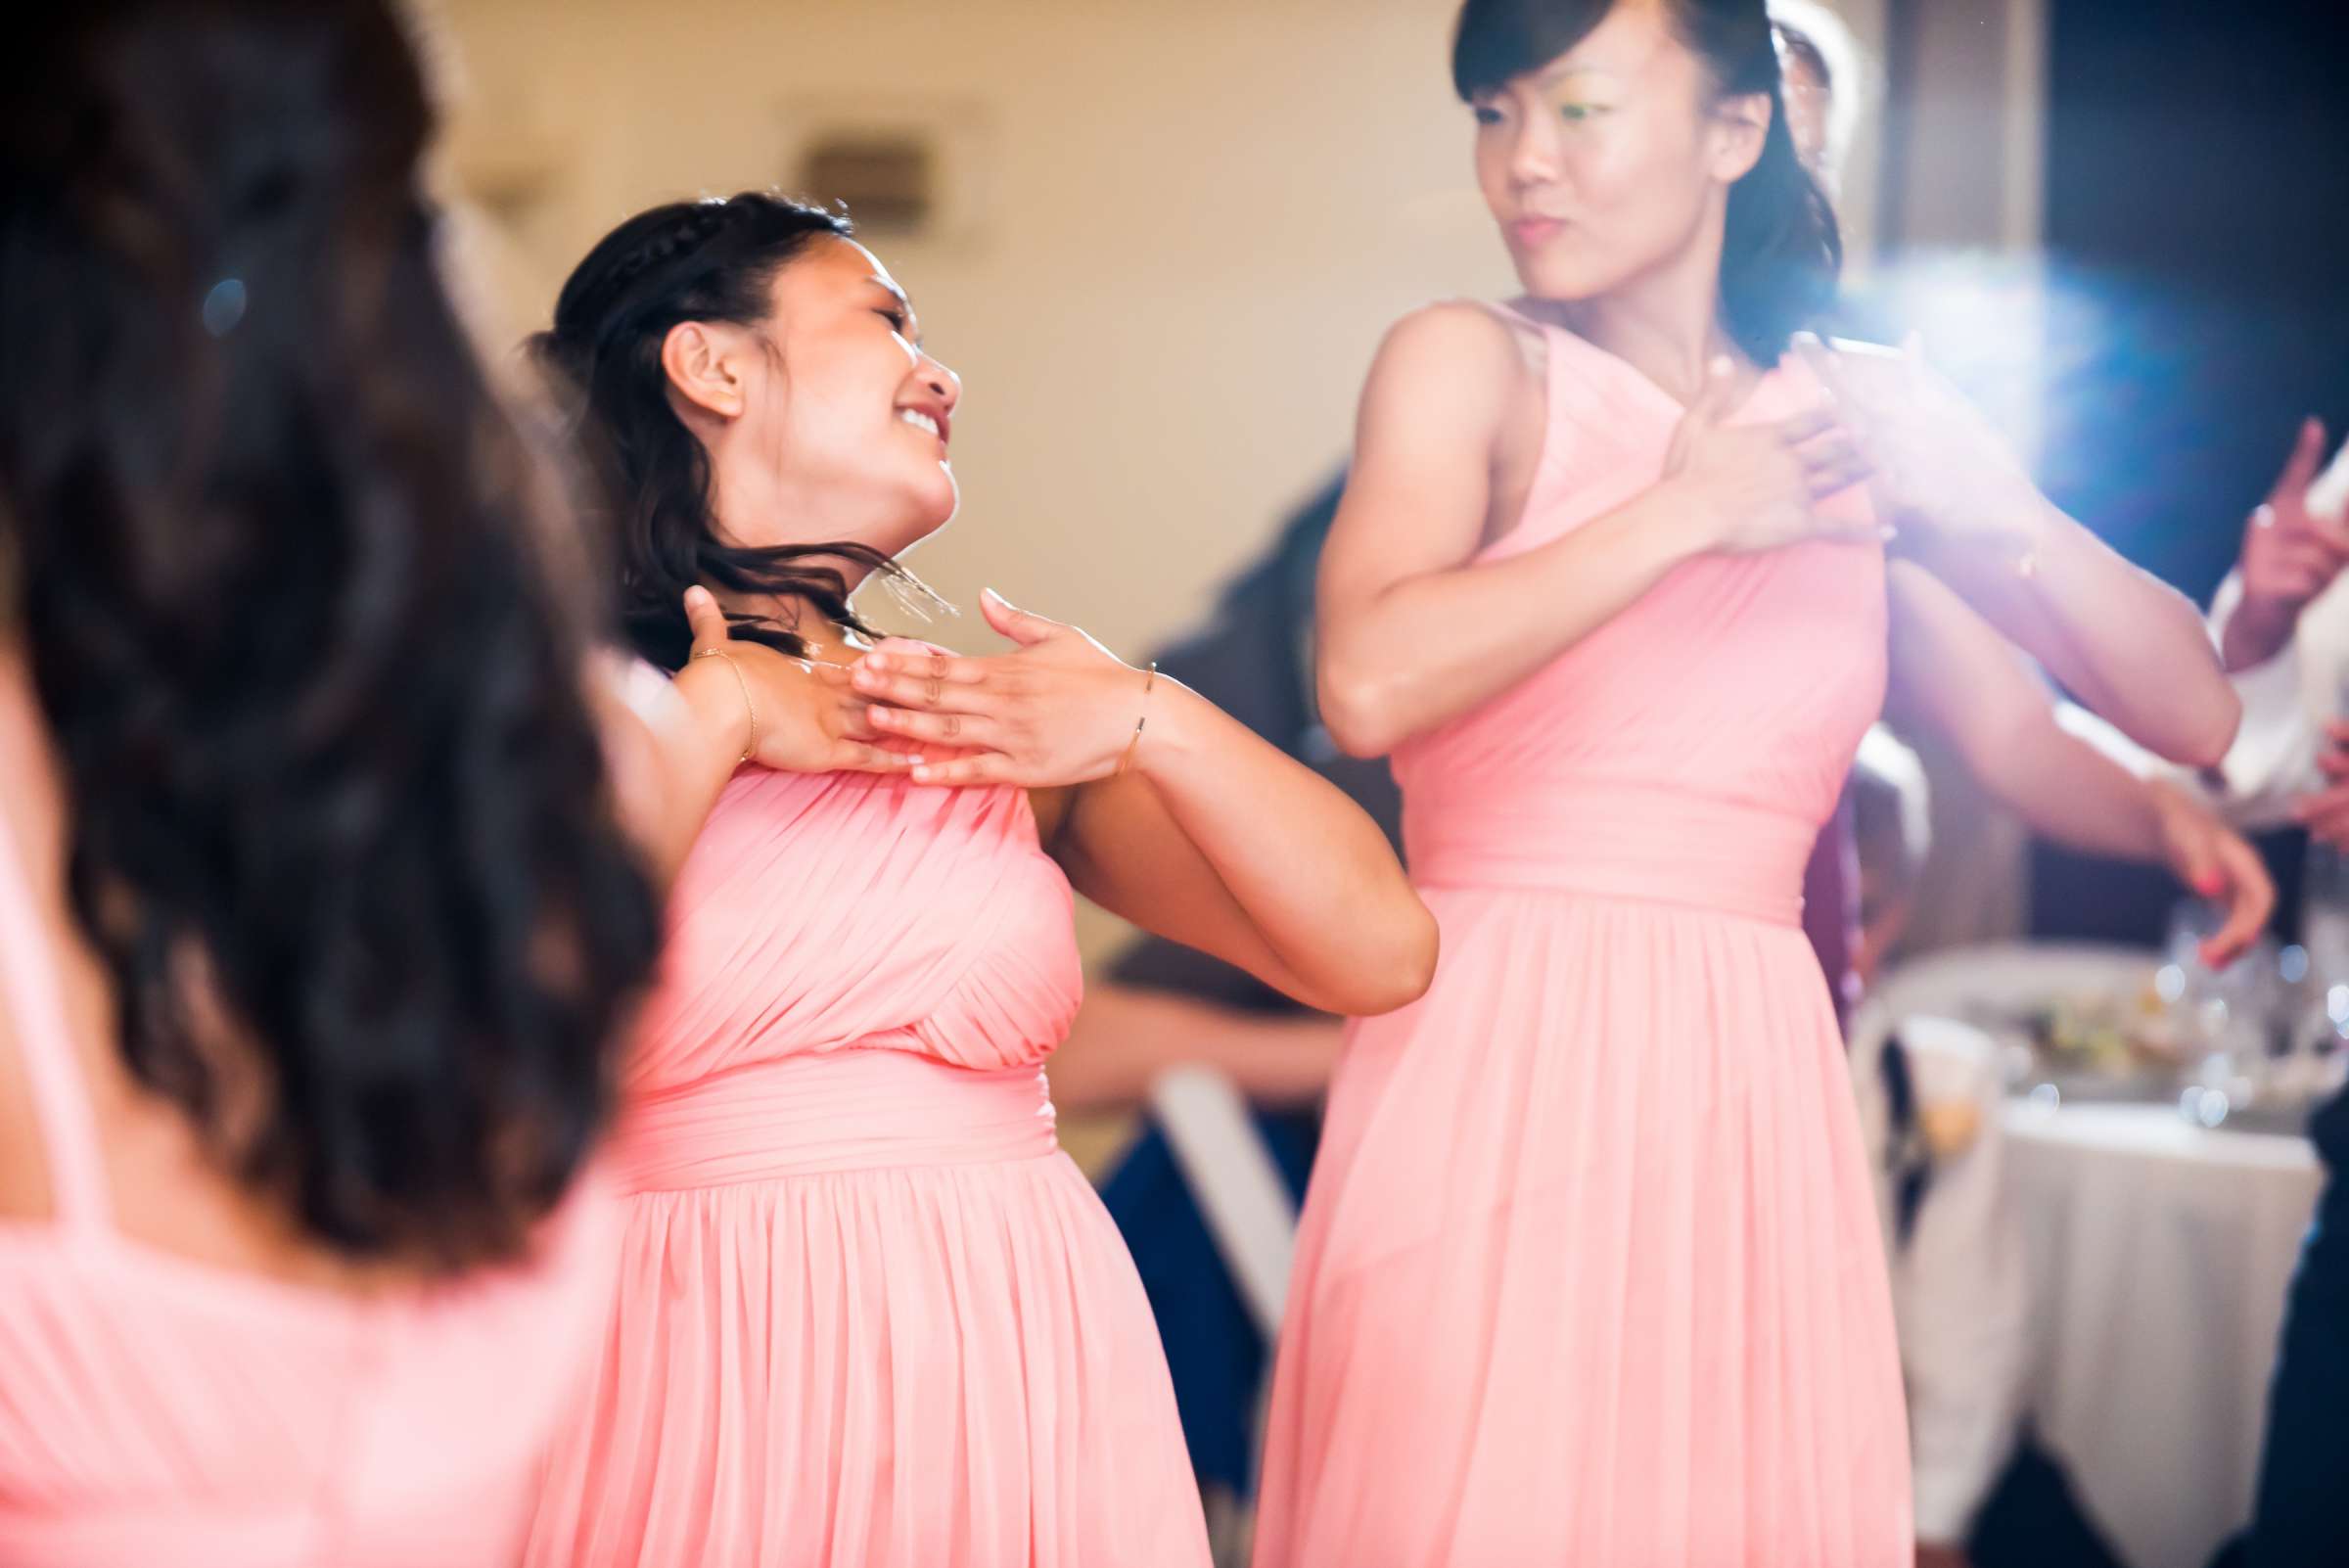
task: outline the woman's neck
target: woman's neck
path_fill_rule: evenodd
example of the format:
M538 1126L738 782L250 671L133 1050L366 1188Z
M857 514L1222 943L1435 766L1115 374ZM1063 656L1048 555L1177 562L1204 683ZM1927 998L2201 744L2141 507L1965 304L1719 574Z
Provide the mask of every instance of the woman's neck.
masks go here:
M1719 237L1701 235L1682 254L1606 293L1583 300L1543 302L1562 326L1635 368L1683 404L1692 402L1704 387L1711 363L1725 354L1741 367L1747 359L1721 322Z
M1587 336L1614 353L1645 368L1658 379L1693 395L1713 362L1724 354L1739 358L1735 345L1710 311L1697 315L1660 318L1637 309L1610 309L1602 305L1584 314L1581 324Z

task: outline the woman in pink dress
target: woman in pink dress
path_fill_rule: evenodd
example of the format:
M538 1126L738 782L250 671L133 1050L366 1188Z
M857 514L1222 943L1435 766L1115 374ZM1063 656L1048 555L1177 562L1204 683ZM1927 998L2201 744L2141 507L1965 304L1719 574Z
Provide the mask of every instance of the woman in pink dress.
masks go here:
M713 796L741 746L737 684L713 667L658 707L666 745L617 702L601 719L584 684L586 623L549 580L524 446L492 399L438 279L418 172L432 115L399 18L379 0L92 0L12 39L0 121L0 1562L128 1568L493 1568L518 1556L546 1451L591 1354L607 1303L612 1226L580 1176L607 1119L615 1025L655 963L660 925L640 857L704 770ZM635 838L615 821L605 746L625 757Z
M959 383L921 349L903 292L831 214L757 193L641 213L598 245L567 283L540 350L582 400L582 429L617 497L609 534L635 651L665 670L721 662L762 670L799 658L833 743L919 753L909 778L748 766L726 786L675 887L664 975L625 1072L620 1171L628 1196L616 1309L590 1399L552 1468L528 1559L535 1564L873 1568L1198 1568L1208 1549L1165 1365L1142 1289L1111 1221L1057 1143L1041 1067L1081 999L1070 889L1329 1010L1378 1013L1417 996L1434 968L1434 928L1375 825L1336 790L1174 682L1124 666L1081 633L987 598L986 620L1018 647L1004 658L960 658L905 641L868 648L848 594L955 510L948 455ZM677 597L696 583L716 591L739 640L691 658Z
M1356 466L1322 564L1319 684L1325 721L1350 752L1390 753L1404 793L1406 859L1443 931L1444 966L1420 1003L1353 1028L1332 1090L1278 1357L1255 1554L1261 1568L1507 1568L1542 1562L1611 1568L1892 1568L1911 1559L1905 1426L1887 1286L1832 1005L1800 926L1802 867L1886 684L1888 601L1964 595L2087 697L2166 753L2207 762L2224 751L2236 715L2189 607L2052 512L1964 407L1909 357L1788 352L1793 332L1831 299L1839 251L1831 215L1788 145L1764 0L1471 0L1460 17L1453 76L1476 117L1476 170L1528 293L1510 307L1436 304L1393 329L1364 392ZM1898 520L1905 558L1888 566L1881 520Z

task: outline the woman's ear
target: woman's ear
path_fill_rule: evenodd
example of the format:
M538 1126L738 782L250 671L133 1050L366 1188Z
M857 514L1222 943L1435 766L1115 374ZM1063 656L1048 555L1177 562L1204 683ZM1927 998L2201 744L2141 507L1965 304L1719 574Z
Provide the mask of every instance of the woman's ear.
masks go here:
M738 418L744 411L745 386L729 335L699 321L684 321L672 327L664 339L660 359L672 391L702 413L723 420Z
M1711 174L1723 184L1732 184L1756 167L1766 144L1772 116L1772 102L1767 94L1746 94L1722 101L1715 115L1711 154Z

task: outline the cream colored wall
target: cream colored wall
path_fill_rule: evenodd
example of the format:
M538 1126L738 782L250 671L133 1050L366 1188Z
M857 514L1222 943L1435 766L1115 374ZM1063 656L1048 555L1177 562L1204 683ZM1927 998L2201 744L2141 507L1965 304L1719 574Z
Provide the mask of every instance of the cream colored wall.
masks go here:
M650 201L787 178L787 126L808 96L945 115L971 127L985 190L961 236L877 246L917 300L932 346L967 382L957 445L965 514L916 558L921 574L961 603L989 581L1041 611L1079 620L1117 646L1137 647L1192 615L1210 583L1346 450L1354 393L1383 325L1417 301L1446 293L1502 291L1510 275L1465 175L1466 122L1443 74L1449 6L1414 0L1102 0L630 5L617 0L456 0L445 9L467 76L452 150L516 136L558 151L552 175L514 221L504 285L531 318L542 314L568 263L613 221Z
M1468 175L1468 116L1450 93L1446 65L1453 0L444 0L438 13L455 56L451 165L496 219L485 259L509 337L541 322L567 266L611 224L649 202L788 180L792 130L841 104L943 130L956 174L950 234L877 247L916 299L931 345L967 382L956 443L965 513L912 563L936 587L966 608L986 583L1132 654L1177 628L1347 450L1358 385L1384 326L1418 302L1448 294L1506 294L1513 280ZM1849 0L1864 44L1881 40L1881 0ZM965 647L992 642L974 613L938 635ZM1850 181L1856 229L1867 231L1871 163ZM1114 928L1093 922L1086 943L1096 952Z

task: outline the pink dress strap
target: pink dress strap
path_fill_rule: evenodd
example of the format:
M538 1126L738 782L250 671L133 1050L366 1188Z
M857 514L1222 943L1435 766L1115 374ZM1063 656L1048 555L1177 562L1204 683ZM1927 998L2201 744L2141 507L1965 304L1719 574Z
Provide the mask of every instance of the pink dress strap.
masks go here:
M43 928L19 845L5 826L0 826L0 1000L13 1022L48 1161L56 1223L64 1230L85 1232L106 1229L110 1219L99 1137L68 1022L53 946Z
M1558 351L1557 339L1572 336L1562 328L1542 320L1503 301L1468 298L1463 300L1486 311L1512 329L1530 330L1540 344L1542 363L1535 368L1543 391L1544 404L1543 411L1544 430L1543 459L1546 464L1551 454L1554 433L1549 430L1551 411L1561 407L1558 383L1565 370L1565 356Z
M1543 363L1540 368L1545 388L1554 377L1559 357L1555 351L1554 339L1564 330L1525 312L1506 302L1471 297L1461 297L1458 301L1484 311L1505 326L1517 331L1530 331L1541 345Z

